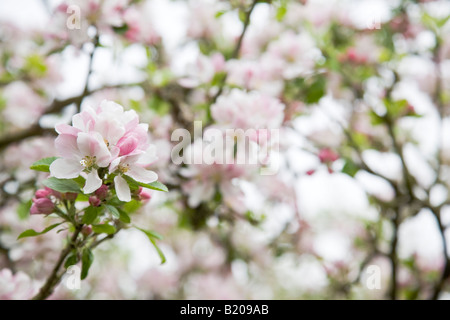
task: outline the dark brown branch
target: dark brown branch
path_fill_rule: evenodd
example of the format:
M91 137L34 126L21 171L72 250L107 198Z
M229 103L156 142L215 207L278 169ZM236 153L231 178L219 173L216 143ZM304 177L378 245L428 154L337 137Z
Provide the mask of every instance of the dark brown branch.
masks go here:
M54 288L58 285L64 273L60 272L61 267L69 254L75 247L76 249L76 244L77 238L81 231L83 225L79 225L74 232L73 236L71 237L70 241L65 248L61 253L51 273L43 287L40 290L38 294L33 297L33 300L44 300L50 296L53 292Z

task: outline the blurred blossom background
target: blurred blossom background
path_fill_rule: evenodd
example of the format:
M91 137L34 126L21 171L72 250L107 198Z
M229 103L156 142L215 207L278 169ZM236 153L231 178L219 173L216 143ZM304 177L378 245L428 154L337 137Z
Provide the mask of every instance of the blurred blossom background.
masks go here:
M159 243L168 261L161 265L158 255L144 234L134 229L122 230L116 237L95 249L95 260L88 277L76 291L60 284L51 299L450 299L450 231L450 51L450 1L413 0L107 0L61 1L53 0L0 1L0 299L30 299L48 276L66 240L64 233L51 232L36 238L16 240L25 229L41 230L50 224L49 219L29 214L33 194L49 174L29 170L30 165L41 158L55 156L55 124L70 123L73 115L89 105L95 107L105 98L137 111L141 122L148 123L150 142L156 146L158 159L152 168L169 188L169 193L153 192L149 201L132 215L133 222L153 229L165 238ZM271 156L278 169L275 175L259 175L259 165L217 164L174 164L170 154L178 141L171 141L172 132L179 127L192 131L195 120L202 121L203 128L240 129L278 129L279 137ZM190 152L197 153L200 137L192 137Z

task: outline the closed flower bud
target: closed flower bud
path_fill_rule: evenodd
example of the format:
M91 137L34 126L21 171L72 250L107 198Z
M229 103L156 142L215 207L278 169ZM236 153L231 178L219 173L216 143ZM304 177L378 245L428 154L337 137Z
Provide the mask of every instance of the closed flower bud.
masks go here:
M100 188L95 191L95 195L98 199L103 200L107 198L109 189L108 186L103 184Z
M86 237L88 236L93 233L91 232L93 231L91 226L87 225L86 225L82 227L81 233Z
M330 149L326 148L322 149L321 149L318 155L319 158L322 163L330 163L336 161L338 158L339 160L339 155Z
M89 202L91 206L96 207L100 206L101 204L101 200L96 196L90 196L89 198Z
M35 194L35 198L37 199L50 197L51 193L50 189L46 188L47 189L38 189Z
M37 199L35 198L34 197L32 206L30 210L30 214L46 214L46 215L50 214L54 211L55 207L54 203L48 198L41 198Z
M150 192L146 190L141 187L140 186L138 193L138 199L143 202L148 202L151 198L152 196Z

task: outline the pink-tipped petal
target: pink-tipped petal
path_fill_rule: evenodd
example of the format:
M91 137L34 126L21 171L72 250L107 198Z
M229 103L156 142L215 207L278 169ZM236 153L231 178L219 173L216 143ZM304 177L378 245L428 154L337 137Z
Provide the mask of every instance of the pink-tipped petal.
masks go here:
M55 142L55 146L61 156L67 158L81 158L81 156L77 143L77 138L75 135L61 134L56 138Z
M76 136L81 130L67 124L58 124L60 125L56 125L55 129L58 134L64 134Z

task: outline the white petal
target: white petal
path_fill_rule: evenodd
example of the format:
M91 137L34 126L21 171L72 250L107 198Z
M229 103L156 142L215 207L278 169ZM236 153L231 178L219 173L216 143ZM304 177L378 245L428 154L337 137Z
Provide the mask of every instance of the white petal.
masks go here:
M112 161L109 168L109 172L111 173L115 171L118 167L120 163L121 159L122 158L116 158L116 159Z
M50 169L51 175L57 178L62 179L70 179L78 177L83 169L83 167L79 161L72 159L67 159L61 158L56 160L51 164Z
M125 174L131 177L135 180L144 183L150 183L155 181L158 179L158 175L154 172L149 170L147 170L137 165L130 165L129 170Z
M56 138L55 142L55 146L59 153L62 157L72 159L77 158L81 159L82 158L77 144L77 137L73 135L65 134L61 134Z
M99 178L97 170L92 170L87 176L86 183L84 187L83 191L85 194L89 194L92 193L101 187L102 183L102 180Z
M129 186L125 179L124 180L121 176L116 176L114 179L116 193L119 200L127 202L131 201L131 195Z

